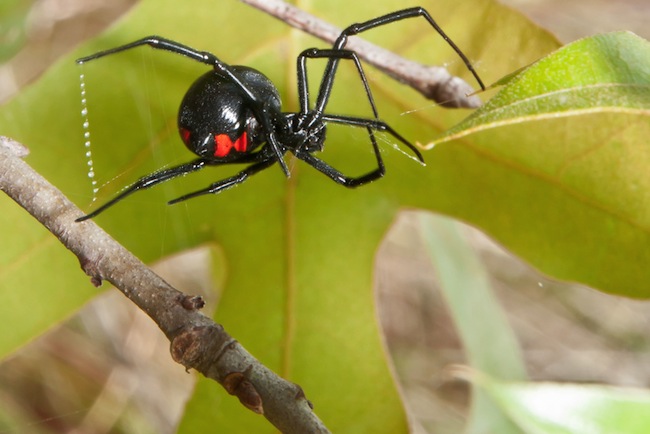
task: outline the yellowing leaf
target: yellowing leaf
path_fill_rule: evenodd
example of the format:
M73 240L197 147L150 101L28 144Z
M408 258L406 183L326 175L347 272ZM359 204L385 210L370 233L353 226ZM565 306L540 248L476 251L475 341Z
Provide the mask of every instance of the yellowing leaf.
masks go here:
M465 176L482 177L484 183L475 192L475 197L483 195L492 199L488 210L475 203L475 210L457 208L450 213L473 222L488 231L508 247L550 275L563 279L582 282L605 291L636 297L650 297L650 251L647 247L650 240L650 147L647 139L650 133L650 43L632 34L621 32L587 38L566 46L527 68L503 80L506 87L473 115L443 135L434 151L468 156L463 169Z

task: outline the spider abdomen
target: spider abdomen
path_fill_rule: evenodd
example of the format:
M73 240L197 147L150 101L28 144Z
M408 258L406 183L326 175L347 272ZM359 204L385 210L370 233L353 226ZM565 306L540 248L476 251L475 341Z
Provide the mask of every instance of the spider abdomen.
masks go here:
M201 76L194 82L185 95L180 105L178 117L178 125L181 138L189 150L202 157L222 161L237 160L243 154L249 153L265 141L261 127L251 108L249 99L235 83L213 70ZM280 110L280 100L277 90L271 81L259 71L245 66L233 66L230 70L259 98L268 102L274 110Z

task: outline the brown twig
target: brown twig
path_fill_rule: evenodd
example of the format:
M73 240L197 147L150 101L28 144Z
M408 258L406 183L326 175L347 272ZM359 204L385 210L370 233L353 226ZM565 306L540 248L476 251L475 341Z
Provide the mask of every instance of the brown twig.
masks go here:
M444 67L436 66L428 66L409 60L357 37L350 37L346 48L356 52L359 57L399 81L413 88L428 98L447 108L478 108L482 104L480 98L473 94L474 90L469 84L462 79L451 75ZM281 0L241 0L242 2L265 12L296 28L330 43L334 42L341 32L341 29Z
M283 433L325 433L329 432L315 414L300 387L279 377L252 356L218 324L198 311L203 305L202 299L184 294L171 286L112 238L92 221L75 223L75 219L84 213L20 158L27 154L26 148L13 140L0 136L0 188L56 236L79 260L82 268L90 277L93 284L98 285L105 280L111 283L153 319L170 341L172 358L188 369L193 368L219 383L231 394L236 395L245 407L263 415Z

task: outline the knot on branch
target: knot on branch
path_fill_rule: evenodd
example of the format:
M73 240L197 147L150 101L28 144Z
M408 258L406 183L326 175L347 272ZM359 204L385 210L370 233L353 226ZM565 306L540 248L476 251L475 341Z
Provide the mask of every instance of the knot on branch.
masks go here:
M182 365L188 370L192 368L204 374L219 354L215 354L216 346L220 348L219 352L223 351L223 345L220 345L222 335L220 326L216 325L184 327L172 337L171 342L170 350L173 360Z
M189 311L194 311L202 309L205 305L205 300L200 296L192 296L184 294L180 294L177 298L180 305L185 309Z
M243 405L254 412L260 414L264 414L262 398L255 387L248 378L248 376L252 370L252 364L243 372L232 372L226 375L223 381L223 386L229 394L236 396Z
M91 259L86 256L81 255L77 258L79 258L80 265L85 274L89 276L94 287L100 287L104 279L101 273L100 267L97 265L97 261Z

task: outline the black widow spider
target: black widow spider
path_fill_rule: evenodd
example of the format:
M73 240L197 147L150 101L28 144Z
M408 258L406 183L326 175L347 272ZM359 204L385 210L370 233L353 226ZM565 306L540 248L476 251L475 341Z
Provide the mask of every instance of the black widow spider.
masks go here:
M304 51L297 57L297 78L300 112L282 112L278 91L272 82L260 72L250 67L226 64L210 53L196 50L176 42L156 36L151 36L76 60L81 64L101 57L144 45L182 55L214 67L193 83L181 102L178 117L179 131L184 144L199 157L187 163L154 172L141 178L96 210L75 220L83 221L94 217L134 192L151 187L159 183L200 170L207 166L236 163L250 164L234 176L216 182L205 188L182 196L168 203L172 204L205 194L215 194L245 181L250 176L278 162L288 178L289 172L283 157L288 151L343 186L351 188L366 184L382 177L386 171L375 136L375 130L388 133L411 150L422 163L423 159L418 149L379 118L369 85L359 59L355 52L345 49L348 37L377 27L404 19L421 16L432 26L457 53L483 89L484 85L467 58L422 7L414 7L390 13L361 23L353 24L343 30L330 49L311 48ZM324 148L327 122L366 128L377 163L377 168L357 178L347 176L312 154ZM373 113L372 119L326 114L325 109L329 100L338 63L341 59L354 61ZM307 81L306 58L328 58L314 107L310 109L310 98ZM259 151L252 152L263 144Z

